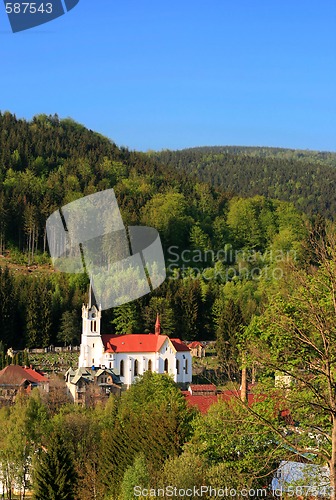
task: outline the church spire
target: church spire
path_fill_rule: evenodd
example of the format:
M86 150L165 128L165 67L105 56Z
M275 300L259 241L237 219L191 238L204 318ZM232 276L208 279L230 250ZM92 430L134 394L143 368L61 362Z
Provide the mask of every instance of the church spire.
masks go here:
M90 310L94 305L98 310L98 307L96 301L96 300L93 289L93 279L92 274L90 278L89 295L89 301L88 306Z
M159 313L157 313L157 316L155 326L155 335L160 335L161 333L161 327Z

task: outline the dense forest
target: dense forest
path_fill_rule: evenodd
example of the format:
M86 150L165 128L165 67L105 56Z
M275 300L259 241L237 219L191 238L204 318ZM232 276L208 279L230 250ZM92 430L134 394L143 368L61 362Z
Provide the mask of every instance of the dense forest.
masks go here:
M28 121L19 119L6 111L0 117L0 251L3 256L0 274L0 339L4 347L46 347L51 344L78 343L80 338L80 314L82 302L86 300L88 277L84 275L65 275L53 272L48 254L45 227L46 219L55 209L83 196L108 188L114 188L125 224L148 225L158 229L164 246L168 278L160 288L150 295L121 307L103 313L103 328L106 332L127 333L152 331L156 313L160 311L163 332L189 340L221 338L224 343L230 342L222 311L226 310L226 317L239 315L239 324L248 324L254 312L262 306L261 282L276 279L289 260L303 261L307 252L303 244L307 239L308 216L302 214L290 203L258 195L248 198L241 198L218 187L213 187L176 167L173 154L169 165L150 154L133 152L118 147L111 141L69 119L61 120L56 116L39 115Z
M54 498L115 498L126 500L133 498L135 484L145 489L171 485L183 488L206 485L239 488L266 488L280 461L304 457L311 465L328 465L330 487L336 492L336 384L334 367L336 358L336 233L334 219L334 154L241 148L155 153L130 152L69 119L41 115L28 122L6 112L0 116L0 354L9 347L20 348L79 342L81 304L87 298L88 278L85 274L63 274L54 271L49 260L44 221L56 208L88 194L113 187L126 224L154 226L160 231L166 259L167 279L156 291L142 298L103 313L103 331L121 333L152 332L157 311L161 316L162 333L186 339L215 339L222 383L236 390L244 374L253 384L252 405L245 392L214 404L204 416L188 406L180 390L168 376L147 372L118 398L110 397L106 405L95 404L95 394L88 409L66 404L67 397L56 383L47 396L34 390L29 398L17 398L14 406L1 409L0 461L8 486L16 482L26 489L27 465L33 456L32 488L36 499ZM225 157L236 167L237 185L222 182L222 172L215 168L214 156ZM200 176L197 165L204 163L217 177ZM252 190L260 168L265 172L259 179L265 190Z
M261 195L286 201L293 202L296 207L309 215L319 213L331 219L335 219L336 209L336 199L334 194L336 187L336 153L274 148L230 147L204 147L173 151L166 150L159 153L153 153L154 157L166 165L174 166L181 172L193 175L202 182L208 182L238 196L250 196Z

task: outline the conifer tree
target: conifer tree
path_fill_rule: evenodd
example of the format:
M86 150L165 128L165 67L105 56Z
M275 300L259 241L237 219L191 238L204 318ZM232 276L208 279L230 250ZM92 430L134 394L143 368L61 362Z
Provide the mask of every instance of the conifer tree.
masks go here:
M7 348L12 346L14 340L15 322L15 305L16 301L13 277L8 268L2 269L0 266L0 331L1 339Z
M48 446L47 451L42 451L40 458L35 465L33 482L34 500L74 500L75 496L76 475L72 459L63 440L60 435L54 433L51 437Z

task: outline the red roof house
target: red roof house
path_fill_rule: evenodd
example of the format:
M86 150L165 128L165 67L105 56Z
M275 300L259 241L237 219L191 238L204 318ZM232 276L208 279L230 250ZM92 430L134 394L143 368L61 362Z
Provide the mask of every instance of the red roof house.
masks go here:
M0 371L0 401L8 403L14 401L15 397L18 392L29 392L35 387L39 387L47 392L49 388L49 380L42 374L32 368L28 368L17 365L9 365Z

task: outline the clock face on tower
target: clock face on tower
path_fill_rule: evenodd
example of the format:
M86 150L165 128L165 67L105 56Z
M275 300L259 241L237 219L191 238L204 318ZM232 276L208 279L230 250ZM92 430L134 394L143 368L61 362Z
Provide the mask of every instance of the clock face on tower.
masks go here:
M96 316L96 314L94 313L92 313L92 318L95 318Z

